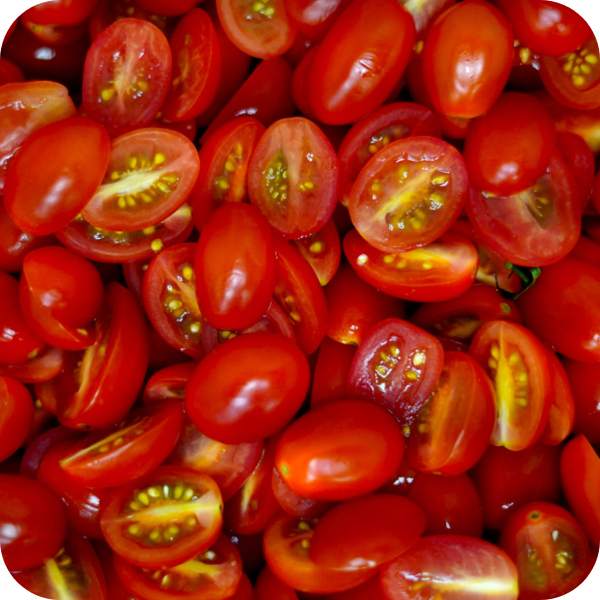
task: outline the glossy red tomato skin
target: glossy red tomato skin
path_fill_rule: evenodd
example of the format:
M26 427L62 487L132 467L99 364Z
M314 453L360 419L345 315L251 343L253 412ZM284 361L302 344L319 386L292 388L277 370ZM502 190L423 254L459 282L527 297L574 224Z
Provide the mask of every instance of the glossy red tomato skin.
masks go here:
M600 444L600 410L598 406L600 402L600 365L596 363L582 362L563 357L561 361L567 376L569 387L573 396L575 408L575 417L572 430L575 435L583 434L590 444Z
M321 517L333 504L323 500L317 500L300 496L292 490L281 477L275 467L272 472L272 477L271 482L274 495L281 508L290 515L302 519L311 519Z
M64 511L59 501L46 486L39 482L19 475L9 475L1 474L0 479L0 524L3 530L2 543L2 557L8 569L12 571L19 571L37 567L56 555L63 543L67 532L67 524Z
M51 25L72 26L80 23L90 16L98 0L52 0L45 2L43 6L37 5L29 9L23 14L23 18L37 24L44 25Z
M300 407L308 389L309 373L307 360L295 344L282 335L268 332L258 332L237 337L218 347L201 361L188 384L185 403L187 413L199 430L215 440L231 444L255 442L275 433L289 421ZM208 397L214 398L210 404L203 400Z
M454 5L444 12L431 27L426 38L422 56L425 84L435 108L448 117L472 118L480 116L489 110L500 94L509 76L513 57L513 35L508 21L498 9L481 0L471 0Z
M408 551L386 566L380 573L382 586L388 600L399 600L415 593L422 597L426 594L446 594L446 589L452 590L451 594L456 594L457 586L464 598L485 598L489 596L472 585L472 577L478 577L482 570L486 575L486 581L494 588L490 596L502 600L516 600L519 593L516 567L505 552L489 542L470 537L453 535L438 535L424 537L417 541Z
M164 35L157 27L146 21L126 18L114 23L104 30L93 42L87 54L84 69L82 94L84 112L107 128L110 134L114 136L136 128L143 127L151 122L159 111L167 93L172 70L171 52L168 41ZM128 90L132 85L133 93Z
M147 10L158 15L166 17L183 15L193 9L196 5L200 3L198 0L177 0L166 5L162 0L139 0L138 4Z
M34 405L29 391L19 382L13 378L0 376L0 463L8 458L19 449L26 439L33 421L34 411Z
M556 135L557 145L563 159L573 174L579 193L582 212L584 212L595 188L594 179L595 166L593 153L581 135L567 131L558 131Z
M348 391L352 396L360 397L383 406L398 418L402 426L410 425L433 390L443 368L443 350L439 340L417 327L401 319L391 318L381 321L370 330L354 357L348 380Z
M597 546L600 541L600 496L598 492L600 479L600 458L585 436L581 433L569 441L565 446L560 457L560 475L563 489L569 508L583 527L590 541Z
M317 565L327 568L349 570L375 567L393 559L408 549L424 532L426 525L426 518L419 506L410 500L394 494L373 494L345 502L334 507L321 517L315 529L311 543L309 556Z
M196 367L195 361L187 361L168 366L157 371L149 378L144 387L143 396L143 403L146 404L167 399L176 399L183 402L185 395L185 389L188 381Z
M518 92L507 92L502 94L487 113L471 122L465 139L464 156L469 172L470 182L479 189L499 195L508 195L516 193L532 185L543 175L549 164L555 145L555 135L554 124L548 112L537 98Z
M206 320L215 328L222 329L242 330L250 327L264 315L273 297L275 274L275 256L271 232L268 222L255 207L242 203L225 203L212 214L201 233L195 255L196 290L199 307Z
M400 427L395 419L381 407L359 400L340 400L324 404L299 418L286 429L277 446L275 465L279 473L290 488L302 497L336 501L347 499L371 492L385 483L400 464L404 451L404 441ZM312 463L317 456L316 464Z
M410 15L399 3L388 0L360 1L351 4L338 18L323 40L308 78L310 105L319 121L331 124L346 124L356 121L381 105L396 86L408 62L415 37L414 23ZM385 19L380 18L385 13Z
M519 582L520 596L525 600L541 600L549 597L558 597L578 587L588 575L588 567L590 559L590 550L586 535L581 526L570 513L559 505L538 501L522 506L510 516L502 532L499 544L514 561L519 572ZM532 565L531 554L537 557L538 561Z
M298 596L293 588L279 580L266 565L261 571L256 581L254 590L256 600L298 600Z
M8 169L4 191L4 204L9 215L22 230L37 236L53 233L67 225L83 208L93 195L103 176L108 160L109 138L105 128L90 119L79 117L72 117L48 125L29 136ZM34 178L29 176L33 171L37 174ZM47 170L41 170L42 165L46 166ZM60 168L50 166L59 164Z

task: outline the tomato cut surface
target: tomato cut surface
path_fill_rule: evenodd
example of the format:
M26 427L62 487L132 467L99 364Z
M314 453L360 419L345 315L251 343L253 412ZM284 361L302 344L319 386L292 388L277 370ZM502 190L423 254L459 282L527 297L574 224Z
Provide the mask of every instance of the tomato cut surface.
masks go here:
M458 216L466 199L468 190L468 179L464 160L458 151L448 143L435 138L416 136L391 143L379 152L363 167L350 192L349 209L352 221L357 230L368 243L382 251L400 252L432 242L449 229L453 222Z

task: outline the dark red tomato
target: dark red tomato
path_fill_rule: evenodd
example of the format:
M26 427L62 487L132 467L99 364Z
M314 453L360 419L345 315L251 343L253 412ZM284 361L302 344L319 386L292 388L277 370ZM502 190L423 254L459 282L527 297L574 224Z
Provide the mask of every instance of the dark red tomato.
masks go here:
M540 74L546 88L555 99L567 106L580 109L593 109L600 106L600 55L596 39L593 34L579 49L558 58L547 56L541 57L541 65Z
M351 0L320 0L316 1L312 0L286 0L286 9L290 18L297 26L299 30L311 40L318 40L322 39L343 10L344 10Z
M380 574L383 589L388 600L402 600L406 598L422 598L440 596L455 596L468 600L473 599L516 600L519 594L517 571L515 565L505 552L492 543L467 536L449 535L436 535L421 538L406 552L385 567Z
M573 427L574 434L584 434L591 444L600 444L600 363L582 362L563 357L562 361L568 380L568 386L572 393L575 411Z
M267 127L279 119L291 117L295 114L295 108L291 93L292 68L286 60L279 57L261 62L248 77L243 84L219 112L200 139L201 144L220 126L237 116L251 116Z
M466 343L470 342L481 326L490 321L497 320L507 320L520 323L521 319L518 307L513 301L505 299L498 290L490 285L480 284L475 284L460 297L446 301L420 305L411 317L411 322L438 337L452 339Z
M22 363L6 365L0 364L0 376L7 376L16 379L22 383L36 383L45 382L57 376L61 373L63 368L65 355L63 351L58 349L47 347L34 357Z
M82 217L78 217L66 227L56 234L61 243L85 257L95 261L112 263L142 260L152 258L166 246L172 245L183 242L188 238L193 228L191 207L186 203L169 216L163 221L152 226L139 230L130 232L109 230L95 227L89 223Z
M18 296L19 292L19 283L9 274L0 271L0 327L3 333L0 339L0 366L7 365L19 365L37 357L45 349L45 344L27 325L24 319L20 308Z
M344 124L356 121L380 106L396 87L408 62L415 38L415 29L413 19L400 3L392 0L357 0L345 9L332 26L318 50L308 77L309 103L319 121L331 124Z
M496 421L491 440L492 445L505 447L513 451L523 450L535 443L546 427L552 399L552 380L547 351L537 338L523 326L502 320L490 322L481 327L475 336L469 349L469 353L484 369L492 381L496 394Z
M380 581L378 576L373 577L365 583L346 591L328 595L326 600L363 600L367 598L370 600L386 600Z
M449 229L460 213L468 194L468 178L465 163L459 152L448 143L434 137L416 136L393 142L373 156L362 169L351 190L348 208L353 224L362 237L371 245L384 252L401 252L433 242Z
M176 444L183 426L183 411L182 404L176 400L165 400L161 402L154 402L143 408L129 413L126 419L109 430L93 433L73 445L68 453L60 462L61 467L76 481L83 485L93 487L116 487L143 476L157 467L164 461Z
M194 222L198 231L202 230L211 213L223 202L241 202L247 198L247 176L249 162L258 141L266 129L259 121L248 115L232 119L220 127L203 143L199 153L200 163L200 172L191 200Z
M345 502L331 508L317 523L311 542L309 556L320 567L350 571L361 569L370 569L392 560L404 552L422 535L427 523L426 516L417 504L401 496L390 494L373 494Z
M482 368L469 356L461 352L446 352L444 356L444 367L433 391L417 415L411 428L407 448L407 457L412 467L424 472L440 473L447 476L463 473L474 465L486 450L493 432L496 415L496 404L493 386Z
M58 46L72 43L87 37L88 31L88 25L85 21L76 25L66 27L51 24L47 25L40 25L28 20L23 15L20 20L21 25L34 35L39 40L53 46Z
M136 0L137 3L144 8L149 11L162 16L177 16L182 15L192 10L202 0L173 0L168 3L168 5L162 0Z
M417 477L408 494L408 498L422 509L426 517L426 525L423 535L428 536L433 535L450 534L480 538L483 533L483 513L481 500L474 484L466 473L453 476L445 476L427 473L422 473Z
M115 565L115 555L111 548L103 541L95 541L93 545L101 565L105 577L107 592L107 598L114 600L132 600L131 594L127 591L116 572Z
M83 109L86 114L104 125L112 136L147 125L153 120L164 102L171 78L172 66L171 52L167 38L157 27L146 21L126 18L111 24L95 39L87 53L83 76Z
M216 31L208 14L200 9L193 9L184 16L171 36L170 43L173 66L171 86L161 110L164 118L170 121L180 122L200 115L210 104L216 95L221 71L221 54Z
M34 23L42 25L52 25L71 26L79 24L89 17L97 4L98 0L50 0L38 5L34 6L23 13L23 18Z
M196 275L193 267L197 244L187 243L171 246L158 254L149 265L143 280L143 296L146 313L155 329L167 343L197 360L204 356L204 349L202 341L202 332L204 319L199 307L196 292Z
M585 234L580 236L577 243L568 256L591 264L597 267L600 267L600 244L585 236Z
M82 212L82 217L95 227L118 231L135 231L153 227L177 210L187 199L195 185L199 170L198 154L194 145L182 134L161 128L144 128L121 136L112 142L109 162L100 186Z
M337 501L351 498L374 491L388 480L400 465L404 451L404 440L402 431L396 420L384 409L371 403L360 400L339 400L325 404L304 415L287 427L278 443L275 462L278 472L289 487L300 496L313 499Z
M442 114L450 117L473 118L482 115L490 109L499 96L509 77L513 58L513 36L509 22L497 8L482 0L469 0L452 6L436 19L426 38L422 55L424 81L433 104Z
M256 581L254 590L255 596L255 600L298 600L298 596L293 588L279 580L266 565L261 571Z
M579 522L584 528L590 541L596 546L600 541L600 459L592 446L584 435L578 435L566 444L560 457L560 474L563 488L569 507Z
M294 343L282 335L268 332L256 332L237 337L219 346L202 360L188 383L185 404L187 413L199 430L213 439L228 444L251 443L261 440L275 433L288 423L300 407L308 389L310 375L307 360ZM209 397L213 399L209 404L204 400Z
M25 258L21 275L19 293L21 310L26 321L33 331L48 344L66 350L82 350L93 343L94 326L90 323L97 317L104 298L104 287L98 271L93 264L70 250L57 246L47 246L32 251Z
M131 407L142 385L148 363L148 341L146 325L140 309L131 292L117 283L112 283L107 286L105 301L95 325L95 343L83 352L70 354L63 373L56 379L46 384L52 388L57 397L58 419L62 424L75 429L103 429L114 425L123 419Z
M11 377L0 376L0 463L8 458L20 448L27 438L33 421L34 407L31 395L25 386Z
M204 473L212 477L219 487L224 502L228 501L242 486L255 469L262 455L263 446L262 441L246 444L224 444L211 439L199 431L190 420L186 419L183 426L180 430L179 438L168 458L167 463L187 467L197 472Z
M18 583L29 592L38 597L49 598L59 598L65 594L65 588L69 585L68 592L72 600L103 600L107 599L106 590L106 584L101 565L90 541L78 535L71 532L65 540L64 544L58 551L55 556L46 561L43 566L12 574Z
M272 226L287 238L297 239L316 232L324 226L331 217L337 201L338 179L338 163L335 151L324 133L311 121L302 116L279 120L268 128L259 141L250 162L248 176L248 190L251 202L260 209Z
M39 482L20 475L10 475L0 474L0 520L2 557L9 571L19 571L40 566L46 561L53 558L60 549L65 539L67 526L65 514L60 502L46 486Z
M293 73L291 91L294 102L302 115L316 122L318 120L310 104L309 97L309 76L315 61L320 44L313 44L305 53L299 61Z
M555 147L555 133L554 124L549 113L537 98L520 92L507 92L502 94L487 113L471 122L466 136L463 154L468 169L470 182L477 188L496 195L505 196L515 194L535 184L547 169Z
M9 83L18 83L26 81L24 75L20 68L14 63L8 59L0 57L0 85L5 85Z
M483 505L484 523L486 529L502 530L508 516L518 508L535 500L543 500L549 502L558 502L561 496L561 485L559 469L559 462L561 450L558 446L549 446L538 443L522 451L512 451L502 447L489 446L486 452L469 473L477 488Z
M403 302L381 292L359 278L349 264L344 263L340 267L335 276L325 290L329 316L327 333L328 337L342 344L360 345L366 336L369 330L383 319L404 317L405 307Z
M507 521L500 538L499 544L515 562L519 573L519 597L525 600L541 600L549 597L558 597L578 587L588 575L588 567L591 556L586 535L581 526L567 510L555 504L537 501L522 507L513 513Z
M567 257L555 264L545 267L534 286L519 298L518 303L525 324L532 332L558 352L576 360L587 362L597 362L600 358L600 342L598 332L600 332L599 312L597 304L600 292L600 269L586 262Z
M432 392L443 368L443 350L439 341L423 330L401 319L391 318L381 321L370 330L357 351L352 364L348 381L348 393L379 404L397 416L403 428L410 425Z
M23 231L38 236L53 233L64 227L76 216L91 199L104 175L110 151L110 141L105 128L90 119L79 117L72 117L47 125L31 134L25 141L8 169L4 190L4 205L11 218Z
M272 484L273 492L281 508L287 513L297 518L308 519L319 517L327 511L333 504L326 501L307 498L300 496L289 487L274 467L272 474Z
M574 247L580 232L580 203L578 190L573 176L556 149L545 174L532 186L511 196L498 196L471 188L471 192L466 205L466 210L472 225L485 242L507 260L522 266L544 266L557 261L564 256Z
M516 36L523 46L527 46L532 52L541 55L558 57L578 50L587 40L591 34L590 27L581 16L572 9L560 3L543 0L521 0L517 2L510 0L498 0L497 5L506 15L510 21Z
M415 24L418 39L420 40L424 37L432 23L434 22L438 15L442 13L448 8L454 4L456 0L427 0L415 3L410 0L400 0L406 9L413 17Z
M588 145L582 137L575 133L567 131L559 131L556 135L556 145L563 159L569 168L575 180L578 189L582 212L584 211L591 197L595 186L594 179L595 165L594 156Z
M160 569L166 567L174 567L191 559L209 549L219 536L222 524L222 499L217 484L210 476L181 467L163 466L130 483L110 490L106 497L101 519L102 531L107 542L116 553L130 563L145 569Z
M282 512L271 520L263 536L263 547L268 566L273 575L280 581L294 589L312 594L331 593L353 588L373 577L373 569L363 569L346 571L321 567L310 558L309 551L317 519L309 520L301 520Z
M276 253L274 298L285 312L294 328L297 343L301 350L307 355L314 353L318 348L326 334L328 314L326 299L322 288L314 271L297 249L287 242L275 236L274 243Z
M421 247L398 252L382 251L368 244L355 229L344 237L344 250L350 264L359 277L375 288L394 297L417 302L437 302L451 299L463 294L472 286L477 272L478 256L475 246L465 238L450 232L444 234L435 241Z
M185 396L185 391L188 381L196 367L196 363L192 361L172 365L155 372L148 380L144 388L143 397L144 404L167 399L175 399L183 401Z
M344 205L348 204L351 187L360 171L373 155L393 141L413 136L421 136L442 137L437 117L427 108L419 104L404 102L396 102L384 106L376 110L353 125L344 138L339 148L338 155L340 161L341 201Z
M205 319L214 327L220 329L243 330L250 327L264 315L272 299L275 279L275 256L271 231L268 222L255 207L242 203L228 201L215 210L202 230L195 254L194 265L196 276L196 293L199 307Z
M182 600L209 600L213 598L230 598L235 591L242 573L242 565L239 553L235 546L222 534L211 548L195 556L185 563L171 568L158 567L154 569L145 569L136 566L119 557L115 557L115 566L119 577L125 586L134 597L149 600L171 600L176 597Z

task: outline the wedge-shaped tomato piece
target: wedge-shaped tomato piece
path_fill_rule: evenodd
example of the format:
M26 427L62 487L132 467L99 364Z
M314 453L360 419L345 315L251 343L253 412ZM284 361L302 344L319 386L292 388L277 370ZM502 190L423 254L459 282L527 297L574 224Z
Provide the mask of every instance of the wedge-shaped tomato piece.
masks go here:
M155 402L168 399L176 399L182 402L185 397L185 391L188 381L196 367L195 361L189 361L166 367L155 372L148 380L144 388L143 397L144 404Z
M67 456L60 461L61 467L74 479L84 485L94 487L116 487L142 476L153 470L163 462L177 442L183 425L183 410L182 403L176 400L165 400L161 402L155 402L141 409L131 412L124 421L109 430L94 433L74 444Z
M60 374L64 366L65 354L62 350L54 348L47 347L36 356L22 363L6 365L0 365L0 376L9 376L23 383L39 383L49 381Z
M199 158L195 147L185 135L170 130L150 127L124 134L112 142L110 158L102 184L80 215L95 227L119 231L134 231L157 225L182 205L191 193L199 172Z
M438 535L421 538L406 552L384 567L380 576L386 596L389 600L414 599L434 596L438 594L442 597L447 595L470 599L516 600L519 596L517 569L512 561L504 551L490 542L465 536L447 535Z
M211 477L183 467L163 466L129 484L111 490L106 497L101 520L101 527L106 540L113 550L130 563L146 569L159 569L163 567L173 567L193 558L206 550L216 541L222 527L222 499L218 486Z
M409 426L432 392L443 368L443 350L439 341L423 330L401 319L391 318L382 321L370 329L354 357L348 380L348 393L379 404L389 410L399 419L402 426Z
M456 475L464 472L473 466L483 454L489 444L494 427L496 412L495 396L491 382L481 366L471 357L461 352L446 352L444 358L444 366L433 392L417 415L408 439L407 454L410 464L421 471L440 473L444 475Z
M400 252L433 242L449 229L460 213L468 194L468 178L465 163L459 152L448 143L436 138L424 136L414 136L391 143L375 155L361 170L351 190L348 207L353 224L362 237L371 245L385 252Z
M360 277L382 292L398 298L420 302L438 302L459 296L468 290L474 282L478 263L477 249L467 239L450 232L444 234L436 240L424 246L401 252L383 252L369 245L356 230L352 230L344 237L344 251L352 267Z
M151 122L159 111L167 94L172 72L172 58L168 40L162 32L152 23L138 19L126 18L113 23L101 32L91 45L86 57L83 75L83 108L86 114L106 127L110 134L114 136L146 125Z
M373 577L373 569L352 570L348 571L326 568L317 565L309 556L310 545L318 519L302 520L282 512L271 521L265 531L263 541L265 556L269 568L277 579L295 589L305 592L317 594L328 594L353 588Z
M132 596L151 600L170 600L177 598L184 600L195 600L221 598L230 598L238 586L242 573L242 563L240 555L233 543L221 534L211 548L197 554L185 562L169 567L157 567L153 569L146 569L138 567L117 556L115 562L117 574Z
M482 366L493 382L496 394L497 410L496 421L491 443L497 446L504 446L510 450L516 451L528 448L539 438L547 424L552 398L552 382L546 348L523 326L506 321L492 321L483 326L475 336L468 352Z
M32 425L34 416L34 404L31 395L25 386L13 378L0 376L0 463L16 452L26 440Z

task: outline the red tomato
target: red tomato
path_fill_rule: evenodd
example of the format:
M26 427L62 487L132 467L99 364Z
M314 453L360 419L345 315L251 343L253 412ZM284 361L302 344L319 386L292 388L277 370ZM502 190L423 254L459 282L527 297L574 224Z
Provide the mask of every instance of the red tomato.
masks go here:
M309 372L307 360L294 343L282 335L268 332L256 332L237 337L219 346L202 360L188 383L185 404L187 413L199 430L213 439L228 444L253 443L275 433L288 423L300 407L308 389L309 381ZM204 402L207 397L214 399L211 403Z
M39 482L20 475L10 475L0 474L0 520L2 556L7 568L12 571L20 571L37 567L54 557L60 549L65 539L67 528L66 516L60 502L46 486Z
M505 552L489 542L465 536L449 535L437 535L421 538L406 552L385 567L380 574L383 589L388 600L400 600L409 597L432 597L436 594L460 596L466 600L492 598L496 600L516 600L519 595L517 572L515 565Z
M400 496L391 494L374 494L345 502L332 508L317 523L311 542L309 556L320 567L349 571L372 568L394 559L408 549L422 535L427 523L426 516L416 503Z
M448 117L475 118L487 112L496 101L508 79L513 60L513 36L510 25L504 16L497 8L482 0L467 0L451 7L438 17L427 35L422 55L424 80L435 108Z
M34 35L38 39L50 45L58 46L71 43L86 37L88 32L88 25L85 21L74 26L65 27L51 24L47 25L40 25L29 20L22 16L20 20L21 25Z
M575 180L579 194L580 201L582 212L585 210L595 187L594 177L595 167L594 156L591 150L583 138L578 134L567 131L559 131L556 136L557 143L557 147L563 159L569 168Z
M50 0L29 9L23 14L23 18L37 24L44 25L52 25L71 26L79 24L89 17L99 0Z
M572 393L574 401L575 417L573 428L574 434L583 434L591 444L600 444L600 364L577 361L563 357L562 364L568 378L568 385Z
M312 40L322 38L341 13L352 0L286 0L286 9L291 20L296 23L298 29Z
M195 254L194 264L196 276L196 293L199 307L205 319L215 328L241 330L249 328L264 315L272 299L275 276L275 256L271 232L268 222L255 207L242 203L229 202L222 205L212 214L202 231Z
M363 117L381 105L396 87L408 62L415 37L414 20L398 1L390 0L356 0L342 12L329 31L318 50L308 77L309 103L318 120L331 124L347 124Z
M185 396L185 390L188 381L196 367L196 362L190 361L166 367L154 373L148 380L144 388L143 397L143 401L145 404L172 398L183 401Z
M427 0L415 3L410 0L400 0L407 10L413 17L419 40L424 37L432 23L436 20L437 16L442 13L448 8L455 3L456 0Z
M110 25L94 40L87 54L84 68L82 96L85 113L105 126L111 135L115 136L149 124L160 110L168 91L172 69L172 59L168 40L158 28L147 21L125 18Z
M355 228L368 243L384 252L402 252L434 241L449 228L459 215L468 194L468 180L466 167L463 158L453 146L437 138L416 136L393 142L372 157L362 169L351 190L349 204L350 215Z
M164 0L136 0L136 2L147 10L162 16L175 16L182 15L192 10L202 0L170 0L168 4L165 4Z
M62 371L64 364L65 355L63 351L58 349L47 347L33 358L18 364L4 365L0 364L0 376L8 376L16 379L22 383L36 383L45 382L59 375Z
M411 424L433 390L443 368L443 350L439 341L423 330L403 320L392 318L381 321L370 330L357 351L352 364L348 380L348 390L351 394L379 404L392 412L399 420L403 427Z
M34 406L32 398L28 390L18 381L10 377L0 376L0 463L16 452L26 440L33 421L34 411Z
M515 562L519 575L519 597L525 600L540 600L550 597L557 597L575 589L587 577L590 558L590 550L585 532L570 513L558 505L538 501L523 506L511 515L503 529L499 544Z
M110 142L105 128L90 119L79 117L72 117L48 125L30 135L25 141L8 169L4 190L4 204L9 215L22 230L37 236L53 233L64 227L77 215L91 199L102 179L108 161Z
M286 483L275 468L272 470L272 484L273 492L281 508L287 513L297 518L308 519L319 517L327 511L333 504L323 500L317 500L303 497L294 492Z
M289 487L300 496L313 499L337 501L351 498L374 491L388 480L399 466L404 452L404 440L401 429L396 420L385 410L371 403L358 400L339 400L324 404L299 418L286 428L278 444L275 462L278 472Z
M256 600L298 600L298 596L293 588L279 580L266 565L261 571L256 581L254 591Z

